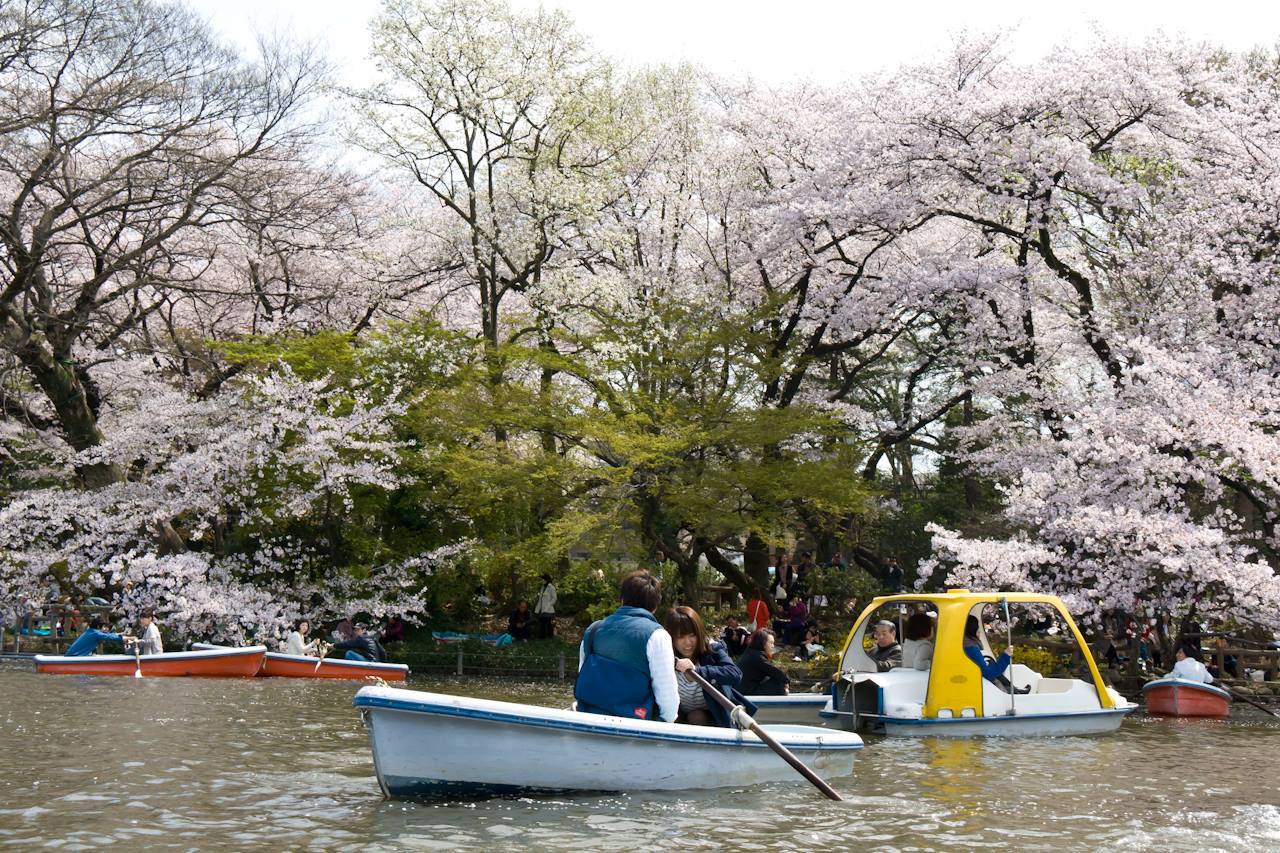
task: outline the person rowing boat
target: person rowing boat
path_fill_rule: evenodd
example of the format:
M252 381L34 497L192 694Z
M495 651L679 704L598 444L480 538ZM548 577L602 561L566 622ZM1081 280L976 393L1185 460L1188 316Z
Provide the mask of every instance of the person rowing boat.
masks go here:
M367 633L367 626L363 623L355 623L353 627L353 635L350 639L335 643L331 648L336 651L344 651L346 660L365 661L385 662L387 658L385 650L377 640Z

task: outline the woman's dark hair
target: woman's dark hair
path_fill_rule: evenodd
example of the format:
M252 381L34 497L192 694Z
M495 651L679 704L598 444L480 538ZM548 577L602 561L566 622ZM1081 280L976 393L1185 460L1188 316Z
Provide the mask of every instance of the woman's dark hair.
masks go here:
M638 570L628 575L621 583L620 592L621 603L626 606L637 607L653 612L661 601L661 588L658 579L643 570Z
M980 623L977 617L970 615L966 618L965 629L965 636L977 639L980 627Z
M761 628L752 633L748 641L748 648L763 652L769 639L775 636L773 631L767 628Z
M144 618L155 619L155 613L153 609L147 609L140 612L139 617Z
M927 613L918 612L908 618L904 627L905 639L918 641L926 639L933 633L933 619Z
M310 627L311 624L309 618L303 617L294 621L293 626L293 631L300 631L301 624L306 623Z
M1197 661L1202 662L1202 655L1200 649L1193 643L1188 641L1181 644L1181 649L1187 658Z
M691 634L696 637L696 644L693 657L700 657L710 653L710 645L704 623L696 611L688 606L681 605L671 608L664 621L664 627L673 639Z

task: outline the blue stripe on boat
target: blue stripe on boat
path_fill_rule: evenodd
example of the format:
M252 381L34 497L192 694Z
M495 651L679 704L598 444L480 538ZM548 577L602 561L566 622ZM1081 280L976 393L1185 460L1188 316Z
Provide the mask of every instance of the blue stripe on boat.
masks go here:
M419 701L410 701L374 696L357 695L352 702L357 707L368 707L475 719L633 739L643 739L722 747L770 749L766 744L758 740L715 739L667 732L622 729L605 724L532 717L518 714L459 707ZM825 752L862 749L862 743L819 742L820 735L816 735L810 744L788 743L783 744L793 750L819 749Z

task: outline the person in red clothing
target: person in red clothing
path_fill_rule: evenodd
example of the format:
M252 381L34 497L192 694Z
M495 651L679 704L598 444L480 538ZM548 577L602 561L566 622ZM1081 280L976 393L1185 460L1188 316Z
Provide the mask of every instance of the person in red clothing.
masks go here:
M768 606L761 598L757 597L749 601L747 606L748 630L753 633L757 630L769 627L770 623L770 611Z

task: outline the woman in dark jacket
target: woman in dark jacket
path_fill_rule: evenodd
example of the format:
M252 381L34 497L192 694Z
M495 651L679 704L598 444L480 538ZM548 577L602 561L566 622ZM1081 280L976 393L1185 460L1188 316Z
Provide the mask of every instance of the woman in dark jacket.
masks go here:
M740 689L745 695L785 695L789 693L789 678L784 672L769 661L775 650L775 638L773 632L767 629L760 629L752 634L747 649L738 660L738 666L742 674Z
M732 701L745 706L748 713L753 713L755 708L745 701L738 691L743 674L729 656L722 643L708 639L704 624L696 611L686 606L672 607L665 620L664 627L671 636L676 659L677 683L680 694L680 707L676 722L698 725L716 725L727 727L731 725L729 714L718 702L687 673L692 669Z

